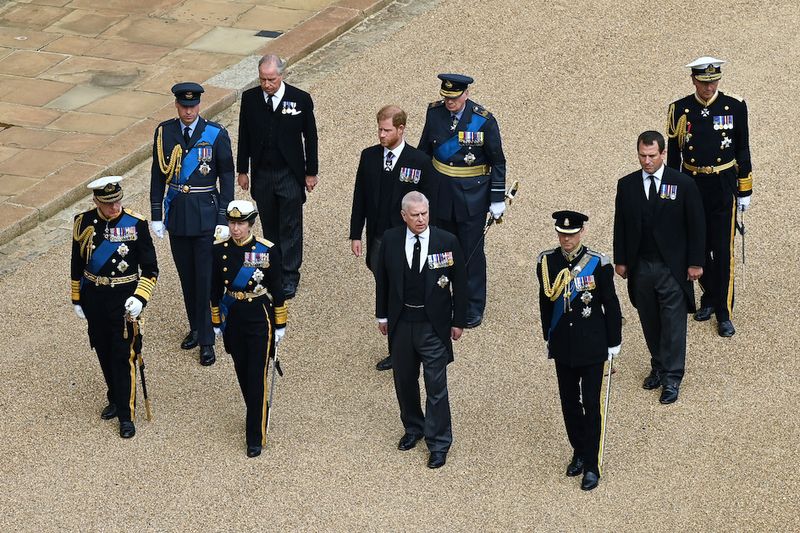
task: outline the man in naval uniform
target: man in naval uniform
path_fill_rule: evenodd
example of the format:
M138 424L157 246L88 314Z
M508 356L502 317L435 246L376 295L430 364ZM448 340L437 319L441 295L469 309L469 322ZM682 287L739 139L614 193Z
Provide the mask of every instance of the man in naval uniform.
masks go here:
M161 239L169 231L170 246L179 277L190 328L181 344L182 349L191 349L200 345L200 363L206 367L215 363L214 342L209 302L211 281L212 247L215 236L223 238L229 235L225 212L227 205L233 198L234 185L233 160L229 135L222 126L199 116L202 85L188 82L172 86L178 117L161 123L155 130L150 194L153 232Z
M709 57L701 57L685 66L690 68L695 92L671 104L668 113L668 142L667 165L693 177L700 191L705 211L707 233L705 242L706 264L699 282L703 291L700 307L694 315L696 321L705 321L716 315L719 336L726 337L734 335L735 329L731 319L734 303L734 242L737 205L740 212L748 209L752 193L752 167L750 155L747 105L741 97L719 91L718 86L721 76L721 66L726 61Z

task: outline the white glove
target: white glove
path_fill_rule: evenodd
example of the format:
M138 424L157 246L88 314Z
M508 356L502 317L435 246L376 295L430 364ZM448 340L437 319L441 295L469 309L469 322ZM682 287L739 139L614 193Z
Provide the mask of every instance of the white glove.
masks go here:
M750 204L751 196L745 196L743 197L737 197L737 202L738 210L743 212L747 210L748 209Z
M125 304L125 308L128 314L133 318L137 318L141 312L143 307L142 302L138 298L131 296L126 300Z
M159 238L163 239L165 232L165 228L163 222L159 221L151 221L151 228L154 234Z
M215 229L214 235L216 239L227 239L230 235L229 227L226 225L217 225Z
M608 348L608 352L609 358L616 357L620 352L621 348L621 344L616 346Z
M84 312L83 311L81 306L77 304L74 304L74 309L75 313L78 317L79 318L86 321L86 317Z
M213 327L213 330L216 337L218 337L222 335L222 331L220 327Z
M505 201L499 202L492 202L489 207L491 214L495 220L499 219L505 211L506 207Z
M285 334L286 330L286 326L282 328L278 329L275 330L275 342L276 344L280 343Z

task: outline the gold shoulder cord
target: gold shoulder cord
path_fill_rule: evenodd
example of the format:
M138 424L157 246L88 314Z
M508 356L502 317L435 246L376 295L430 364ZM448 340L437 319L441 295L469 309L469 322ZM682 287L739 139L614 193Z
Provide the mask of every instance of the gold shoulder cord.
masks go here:
M687 115L683 114L678 120L677 125L675 122L675 105L674 103L669 106L667 125L668 138L677 138L679 147L682 151L684 145L687 132Z
M83 214L79 214L75 221L73 231L73 239L79 243L81 256L88 263L91 257L92 251L91 245L94 234L95 233L94 226L90 225L81 232L79 233L80 226L83 218Z
M166 183L169 184L172 180L173 177L180 174L182 155L182 149L180 145L175 145L169 159L169 165L165 160L163 146L163 126L159 126L157 137L157 150L159 167L161 171L166 177Z
M559 296L562 291L571 281L571 276L570 272L567 268L563 268L557 275L553 285L551 286L549 275L549 269L546 255L542 259L542 267L543 289L545 294L551 301L555 301Z

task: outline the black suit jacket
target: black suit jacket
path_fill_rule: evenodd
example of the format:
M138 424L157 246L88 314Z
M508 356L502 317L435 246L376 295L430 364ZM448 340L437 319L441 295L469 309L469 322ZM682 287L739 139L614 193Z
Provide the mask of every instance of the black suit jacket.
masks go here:
M694 180L683 174L665 166L661 185L677 185L675 199L657 197L653 223L655 243L664 261L686 294L690 313L695 311L693 283L687 280L687 270L689 266L705 266L705 219L701 196ZM614 263L628 266L628 289L632 304L636 306L633 287L634 273L638 265L640 244L642 239L642 209L646 206L642 172L638 170L618 180L613 242Z
M453 265L434 269L427 268L424 278L425 296L425 311L432 326L448 350L449 360L453 361L453 352L450 331L451 327L465 327L466 321L467 301L465 259L456 237L452 234L431 225L428 255L446 252L453 252ZM404 269L408 267L405 251L405 242L407 226L391 228L384 233L378 257L378 266L376 270L376 318L388 318L388 332L390 344L404 306L403 301Z
M306 176L316 176L318 172L318 139L312 97L306 92L284 82L285 92L274 114L279 122L278 149L286 161L293 175L304 186ZM260 161L266 141L266 132L263 125L266 120L267 106L261 86L257 86L243 92L239 118L239 132L237 156L237 173L245 173L260 168ZM291 112L284 113L284 104L291 104Z
M360 240L366 222L366 237L367 249L374 245L374 240L381 237L377 228L388 228L404 225L401 215L401 200L406 193L417 190L424 194L432 205L431 194L434 189L432 185L434 178L430 156L406 143L390 175L391 188L383 186L384 148L380 145L374 145L362 151L356 176L350 222L350 240ZM401 169L418 170L420 174L419 181L415 183L401 180ZM389 196L390 210L380 210L381 198L385 195ZM366 254L367 266L371 268L369 259L371 254Z

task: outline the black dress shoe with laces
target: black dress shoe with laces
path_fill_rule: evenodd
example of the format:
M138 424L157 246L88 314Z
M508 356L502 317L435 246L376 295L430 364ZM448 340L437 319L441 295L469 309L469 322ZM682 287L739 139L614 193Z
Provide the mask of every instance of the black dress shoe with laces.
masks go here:
M398 449L402 451L406 451L411 449L415 447L417 443L422 437L421 435L414 435L406 433L400 440L398 444Z
M198 337L196 331L190 331L185 337L181 343L180 347L185 350L189 350L195 348L198 344Z
M599 476L594 472L590 471L586 471L582 480L581 485L581 489L585 491L591 490L597 487L599 483Z
M120 437L127 439L128 438L132 438L135 434L135 424L131 421L120 421L120 426L119 431Z
M478 316L480 317L472 318L468 318L466 326L466 329L470 329L475 328L481 325L482 321L482 316Z
M651 371L649 375L645 379L642 385L645 390L652 390L658 388L661 384L661 378L659 374L655 371Z
M117 415L117 409L115 403L110 403L101 411L101 419L106 420L114 419Z
M447 452L431 452L427 463L427 467L432 469L436 469L441 467L445 465Z
M376 365L376 369L380 371L391 370L392 368L392 363L391 356L387 356L387 357L379 361Z
M735 328L730 320L719 322L718 327L718 332L719 336L724 337L732 337L735 333Z
M679 391L679 387L674 384L670 384L664 386L659 400L661 404L669 404L674 403L678 399Z
M574 477L579 475L583 473L584 469L584 462L583 458L576 454L574 454L572 459L567 468L566 472L566 476L570 477Z
M215 356L214 347L210 345L206 346L201 346L200 353L200 364L203 366L210 366L214 364L216 360Z
M246 455L247 453L247 457L251 458L259 456L261 454L262 448L261 446L249 446L248 445Z
M696 311L694 315L694 320L700 322L709 320L713 315L715 311L713 307L702 307Z

